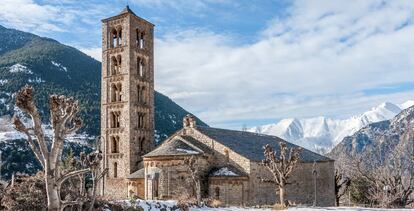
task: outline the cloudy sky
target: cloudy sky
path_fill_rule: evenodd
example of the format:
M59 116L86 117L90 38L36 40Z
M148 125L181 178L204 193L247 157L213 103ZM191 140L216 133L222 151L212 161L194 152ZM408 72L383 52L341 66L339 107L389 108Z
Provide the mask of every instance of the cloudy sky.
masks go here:
M156 89L169 97L213 126L239 129L244 125L251 126L275 122L281 118L325 116L343 118L362 112L385 101L400 103L414 98L414 1L348 0L317 1L309 0L286 1L280 0L129 0L129 5L135 13L156 25L156 41L155 45L156 63ZM100 20L119 13L126 4L127 0L60 0L0 0L0 24L6 26L53 38L63 43L74 46L100 60L101 29Z

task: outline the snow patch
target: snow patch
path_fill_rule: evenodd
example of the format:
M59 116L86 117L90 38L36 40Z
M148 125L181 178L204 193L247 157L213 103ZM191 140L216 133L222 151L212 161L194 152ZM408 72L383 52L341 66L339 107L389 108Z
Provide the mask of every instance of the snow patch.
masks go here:
M178 148L175 150L189 154L199 154L199 152L192 150L185 149L179 148Z
M409 100L405 102L400 105L400 106L402 109L406 109L414 105L414 100Z
M43 83L46 81L42 79L43 78L37 77L34 79L28 79L28 82L31 83Z
M232 171L227 167L222 167L224 168L221 168L213 173L213 176L239 176L239 175Z
M8 84L8 80L6 79L0 79L0 86L2 86L6 84L7 82Z
M18 64L12 65L14 66L9 67L9 72L12 73L20 73L33 74L33 72L25 66L17 63Z
M60 71L67 72L67 68L61 64L57 62L53 61L51 61L52 65L57 66Z

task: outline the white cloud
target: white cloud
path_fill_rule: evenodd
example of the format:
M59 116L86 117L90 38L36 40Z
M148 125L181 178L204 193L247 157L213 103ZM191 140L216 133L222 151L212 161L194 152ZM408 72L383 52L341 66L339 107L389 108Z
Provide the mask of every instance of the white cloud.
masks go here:
M5 23L5 24L14 28L25 30L48 31L65 31L56 22L66 20L63 18L68 18L68 16L64 17L61 14L61 10L55 7L48 5L40 5L31 0L2 0L0 7L0 22ZM55 20L54 24L51 20Z
M84 53L90 56L99 61L103 60L102 59L102 48L98 47L100 48L79 48L79 50L80 50Z
M260 33L260 41L249 45L239 46L230 45L234 38L224 35L199 31L164 37L156 41L156 88L168 95L212 125L226 126L226 122L237 120L241 122L250 119L262 119L324 115L339 116L366 110L381 101L401 102L414 97L414 92L364 96L363 90L401 83L414 81L414 43L412 39L414 32L413 20L414 16L414 4L409 1L395 1L387 2L373 0L369 1L296 1L289 11L289 16L284 19L271 21L266 29Z

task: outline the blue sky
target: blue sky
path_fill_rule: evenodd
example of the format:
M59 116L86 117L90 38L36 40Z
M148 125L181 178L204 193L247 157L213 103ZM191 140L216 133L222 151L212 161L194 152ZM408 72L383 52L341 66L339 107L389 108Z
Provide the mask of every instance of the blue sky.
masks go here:
M378 0L338 0L332 1L314 0L128 0L130 7L138 15L156 24L155 60L156 76L156 88L213 126L241 129L242 125L253 126L260 124L271 123L283 118L324 116L342 118L362 112L385 101L400 103L414 98L414 2L407 0L386 1ZM74 46L95 58L100 59L101 30L101 19L117 14L125 7L127 0L104 1L100 0L81 1L73 0L0 0L0 24L6 26L53 38L63 43Z

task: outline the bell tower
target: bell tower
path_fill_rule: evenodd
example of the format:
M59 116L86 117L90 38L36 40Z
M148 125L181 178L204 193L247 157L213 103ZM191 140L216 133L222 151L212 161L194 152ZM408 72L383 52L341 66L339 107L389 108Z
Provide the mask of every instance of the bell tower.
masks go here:
M103 168L109 168L108 174L103 178L100 190L101 195L107 196L117 199L124 199L128 196L127 177L143 167L142 156L154 148L154 52L153 48L154 28L153 24L139 17L127 6L121 13L115 16L102 20L102 62L101 85L101 149L104 155Z

